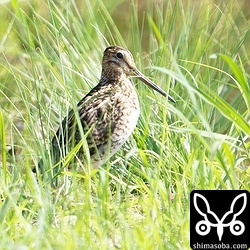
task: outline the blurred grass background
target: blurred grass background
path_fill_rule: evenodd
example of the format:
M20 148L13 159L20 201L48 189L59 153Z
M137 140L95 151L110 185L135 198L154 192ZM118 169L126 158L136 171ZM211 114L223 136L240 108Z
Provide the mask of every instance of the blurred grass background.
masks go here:
M0 153L1 164L0 175L0 248L9 249L189 249L189 195L192 189L250 189L250 140L250 112L249 61L250 49L249 1L234 0L224 1L199 0L153 1L98 0L86 1L20 1L0 1ZM174 105L138 82L134 80L140 98L141 116L133 135L122 149L96 173L86 177L72 173L70 187L66 180L67 174L60 176L66 183L59 189L55 190L31 173L31 169L41 157L45 157L46 148L60 122L67 113L98 81L101 71L101 60L104 49L111 44L127 47L134 56L137 67L178 101Z

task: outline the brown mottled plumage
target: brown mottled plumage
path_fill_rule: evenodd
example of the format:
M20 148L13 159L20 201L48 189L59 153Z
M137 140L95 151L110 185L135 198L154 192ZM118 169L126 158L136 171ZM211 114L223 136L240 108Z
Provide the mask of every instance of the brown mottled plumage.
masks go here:
M109 46L104 52L102 64L102 71L101 78L97 86L92 89L77 105L77 110L80 118L76 118L75 111L71 110L61 124L56 134L52 140L50 152L53 166L63 159L70 150L82 140L82 135L88 133L86 140L88 145L92 166L96 168L101 165L106 161L121 147L131 134L136 126L140 111L139 103L135 88L129 77L133 75L163 95L167 96L165 92L142 74L136 67L132 56L130 52L122 47L114 46ZM81 146L76 155L84 163L85 155ZM38 167L43 171L43 162L40 161ZM169 96L167 97L174 102L174 99ZM81 127L77 126L81 124Z

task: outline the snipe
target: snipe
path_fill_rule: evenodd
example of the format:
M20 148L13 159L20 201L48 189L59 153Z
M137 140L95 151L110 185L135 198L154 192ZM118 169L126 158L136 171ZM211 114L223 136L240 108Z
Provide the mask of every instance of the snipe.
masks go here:
M95 169L106 161L124 144L135 128L140 113L140 109L137 95L133 84L130 79L130 75L136 77L149 86L164 96L167 96L170 101L175 102L173 98L167 95L165 92L146 77L136 68L132 55L129 51L121 47L115 46L109 46L104 52L102 64L102 72L100 81L77 105L77 111L71 110L60 125L50 145L51 167L52 167L64 159L68 152L81 143L83 134L85 135L89 150L91 160L91 164ZM81 146L75 154L75 158L81 161L85 162L86 153ZM42 159L37 166L43 173L44 171Z

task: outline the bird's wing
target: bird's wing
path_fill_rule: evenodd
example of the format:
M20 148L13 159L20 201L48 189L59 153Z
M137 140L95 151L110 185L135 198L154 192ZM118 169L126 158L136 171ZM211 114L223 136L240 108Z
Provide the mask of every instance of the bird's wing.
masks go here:
M105 88L105 91L100 88L94 88L91 92L82 99L77 105L77 110L71 110L60 125L52 141L52 152L51 152L54 156L54 162L56 163L68 153L70 149L71 149L81 141L84 134L89 133L86 139L89 147L90 155L94 154L97 151L98 147L106 143L109 138L111 133L114 126L112 119L112 115L114 112L115 107L115 103L120 96L119 92L115 91L111 92L109 88ZM113 95L109 93L114 93ZM80 123L82 125L79 127Z

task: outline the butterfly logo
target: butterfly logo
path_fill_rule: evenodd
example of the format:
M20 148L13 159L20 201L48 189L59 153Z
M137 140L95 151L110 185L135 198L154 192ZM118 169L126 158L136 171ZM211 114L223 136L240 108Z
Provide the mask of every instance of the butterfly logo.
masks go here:
M230 210L223 215L221 219L212 211L211 212L210 206L206 198L202 194L195 193L193 199L193 203L196 210L203 218L203 219L196 223L195 229L198 234L202 236L208 235L212 227L217 228L217 234L220 242L221 242L225 227L229 227L231 233L236 236L243 234L245 230L245 226L242 221L236 219L243 212L246 207L247 203L247 194L245 193L240 194L234 198L231 204ZM242 198L243 200L243 204L241 208L234 206L238 203L239 205ZM230 222L224 222L230 219L231 218ZM201 205L203 202L203 207ZM199 208L198 201L200 206Z

